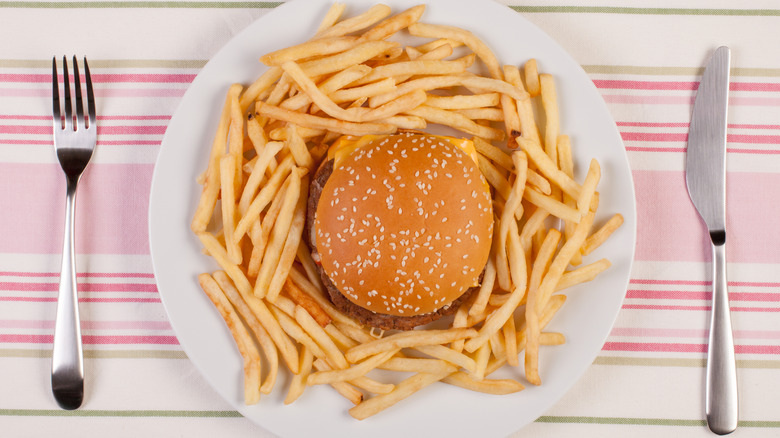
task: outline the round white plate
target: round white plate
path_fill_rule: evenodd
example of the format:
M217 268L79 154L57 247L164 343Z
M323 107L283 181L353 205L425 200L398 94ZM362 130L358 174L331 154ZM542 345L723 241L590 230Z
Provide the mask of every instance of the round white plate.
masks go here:
M555 75L562 123L561 132L571 136L578 181L583 179L591 158L597 158L603 170L600 186L600 221L619 211L626 222L605 245L585 260L591 262L606 256L614 265L593 282L567 291L569 299L547 329L564 333L568 340L564 346L542 348L540 367L544 384L511 395L499 396L475 393L443 384L435 384L374 417L359 422L348 415L349 403L328 386L311 388L290 407L282 403L290 377L283 373L274 392L252 407L243 405L242 361L224 322L197 284L197 274L216 270L218 265L200 252L200 244L188 227L200 193L195 177L204 170L227 88L234 82L249 84L265 69L257 60L259 55L309 39L332 0L293 0L273 10L235 37L206 65L188 89L168 127L153 177L149 214L151 254L159 290L172 325L185 352L217 392L246 417L279 436L312 436L323 433L339 437L430 436L505 436L542 415L578 380L600 351L619 310L628 283L635 242L635 201L630 170L619 133L598 91L579 65L545 33L505 6L486 0L430 0L422 21L464 27L482 38L495 52L501 63L520 65L530 58L537 58L540 71ZM360 13L375 3L371 0L347 0L347 16ZM388 1L395 13L417 4L419 0ZM505 374L521 376L517 369Z

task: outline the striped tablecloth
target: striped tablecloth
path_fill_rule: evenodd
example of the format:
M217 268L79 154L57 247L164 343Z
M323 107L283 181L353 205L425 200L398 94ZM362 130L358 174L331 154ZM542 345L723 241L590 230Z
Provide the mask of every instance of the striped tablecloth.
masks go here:
M101 0L96 2L0 1L0 377L0 435L11 437L40 436L266 436L270 435L239 415L208 386L177 343L158 295L150 262L147 223L150 181L163 134L181 97L202 66L235 34L279 4L274 2L128 1ZM598 436L603 437L709 436L703 420L703 388L709 289L709 251L702 226L688 198L684 181L684 154L692 100L706 56L720 44L733 49L728 164L729 275L740 388L740 428L734 436L780 436L780 231L780 51L780 8L772 1L678 0L643 1L593 0L566 3L510 0L509 6L550 34L580 63L600 90L622 134L632 168L638 204L637 250L630 286L614 329L596 360L576 386L546 414L514 435L518 437ZM88 54L100 104L98 150L81 188L77 222L82 320L88 377L85 407L72 413L59 410L49 392L49 368L61 246L64 183L51 148L50 99L51 55Z

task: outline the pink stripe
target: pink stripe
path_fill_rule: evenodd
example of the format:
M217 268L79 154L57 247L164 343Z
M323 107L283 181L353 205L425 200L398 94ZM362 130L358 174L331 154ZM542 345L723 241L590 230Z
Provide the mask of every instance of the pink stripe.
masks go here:
M83 335L82 340L83 344L94 345L117 345L140 344L163 345L178 345L178 339L174 336L158 336L150 335L144 336L122 335L109 336L101 335ZM19 343L42 344L51 344L53 341L53 335L21 334L0 334L0 343Z
M155 284L136 283L79 283L78 286L80 292L152 292L156 293L157 289ZM59 283L34 283L12 282L0 282L0 290L7 291L23 291L28 292L55 291L59 290Z
M171 116L167 115L115 115L111 116L97 116L97 120L170 120ZM10 115L0 114L0 120L52 120L52 115Z
M77 277L96 278L154 278L154 273L119 273L83 272L81 273L76 273ZM60 277L60 272L22 272L0 271L0 276L34 277Z
M686 148L654 147L646 147L626 146L624 150L631 152L671 152L682 153L686 152ZM753 154L758 155L773 155L780 154L780 150L753 149L731 148L727 148L727 153Z
M181 97L186 90L178 88L135 88L131 89L119 88L99 88L94 90L95 96L99 98L122 97ZM46 89L28 88L0 88L0 96L9 97L22 97L45 98L51 99L51 90Z
M616 327L611 331L610 336L650 337L692 338L707 338L709 331L701 329L676 329L654 328L628 328L624 327L620 328ZM733 330L734 338L751 339L780 339L780 330Z
M80 297L79 302L110 303L161 303L161 300L157 298L106 298L84 297ZM15 296L6 297L0 296L0 302L57 302L57 297L21 297Z
M672 105L686 105L690 106L693 104L694 96L646 96L624 95L603 95L604 100L609 103L624 104L649 104ZM780 106L780 98L742 97L729 97L729 106Z
M189 83L193 81L196 76L195 74L91 74L93 84L125 82L136 83ZM0 82L16 82L39 83L45 83L50 84L52 81L52 74L34 74L13 73L9 74L0 74ZM63 75L59 74L58 79L61 84L64 80Z
M708 286L712 284L710 281L686 280L672 280L650 279L631 279L630 284L660 284L667 285L671 284L688 285ZM731 281L727 283L730 286L763 287L780 287L780 283L772 282L755 282Z
M709 301L712 295L711 291L700 291L646 290L628 290L626 294L626 298L643 299L664 299L687 300L704 300ZM729 297L730 301L773 302L780 302L780 294L776 293L759 293L737 292L730 292Z
M700 82L666 81L642 81L620 80L593 80L594 84L599 88L606 89L650 90L662 90L666 91L673 90L697 90ZM780 91L780 83L744 82L734 82L729 85L730 91L768 91L775 92Z
M621 137L626 141L644 141L667 142L688 142L688 133L659 133L637 132L621 132ZM754 135L728 134L727 141L731 143L775 144L780 144L780 135Z
M635 256L636 260L710 262L709 243L705 228L691 202L686 189L684 171L659 171L637 170L633 172L637 203L637 246ZM727 257L729 262L760 263L780 263L780 236L773 221L765 218L780 217L780 206L771 190L756 190L756 187L780 187L780 173L729 172L727 188L728 209L727 216L727 225L729 240L727 247ZM761 206L761 214L756 214L756 206Z
M620 342L606 342L601 350L610 351L654 352L674 352L697 353L703 353L707 351L707 344L665 343L642 343ZM739 354L780 354L780 346L772 345L735 345L735 352Z
M616 122L616 126L639 127L660 127L681 128L685 128L689 127L689 123L685 122L633 122L623 121L621 122ZM780 125L747 124L728 124L728 129L780 129Z
M697 311L711 311L711 306L683 306L661 305L630 304L629 304L625 304L621 308L632 310L674 310ZM731 307L731 311L736 312L746 312L769 313L780 312L780 308L741 307Z
M134 329L161 330L170 330L172 326L166 321L103 321L81 320L81 329L86 330L109 329L113 330ZM0 320L0 328L5 328L18 329L22 328L31 329L48 329L53 328L55 324L55 320Z
M97 145L115 146L118 145L124 146L125 145L153 145L157 146L161 144L161 140L98 140ZM17 145L53 145L53 141L39 140L6 140L0 139L0 144Z
M165 133L167 126L163 125L132 125L108 126L98 125L97 130L97 135L161 135ZM0 125L0 134L42 134L53 135L52 125L39 126L41 125Z
M76 215L76 250L82 254L148 254L147 217L150 185L153 168L153 164L121 164L93 163L87 170L80 184ZM60 254L61 250L64 208L64 179L58 164L18 163L0 163L0 206L15 206L5 210L0 217L0 229L14 231L5 234L0 241L0 253Z

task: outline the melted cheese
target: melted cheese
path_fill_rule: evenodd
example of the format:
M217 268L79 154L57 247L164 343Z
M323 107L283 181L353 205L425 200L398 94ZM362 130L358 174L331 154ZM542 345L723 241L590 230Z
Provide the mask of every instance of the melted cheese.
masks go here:
M338 167L345 157L349 156L355 151L360 148L375 140L381 140L389 135L366 135L361 137L349 136L342 136L331 146L328 152L328 159L334 159L334 168ZM478 164L478 159L476 150L472 141L467 139L463 139L445 136L425 134L445 141L460 149L469 156L471 157L474 162Z

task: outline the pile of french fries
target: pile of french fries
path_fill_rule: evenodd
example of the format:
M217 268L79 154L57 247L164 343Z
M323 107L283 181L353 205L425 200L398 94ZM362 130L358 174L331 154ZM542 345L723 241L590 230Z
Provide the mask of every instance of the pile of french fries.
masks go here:
M494 395L522 391L521 380L540 385L539 350L541 345L558 345L565 341L563 334L542 331L567 299L558 291L592 279L611 265L606 258L581 267L582 259L596 249L623 223L618 213L594 231L594 220L598 202L599 163L593 160L582 183L575 182L570 139L561 134L554 79L538 72L533 58L522 67L500 64L491 50L468 30L419 22L426 6L419 5L392 16L390 7L380 4L355 17L341 19L346 5L334 3L310 41L262 56L261 61L270 67L249 88L235 83L228 91L205 173L198 177L203 189L191 226L207 253L216 260L222 270L198 276L200 285L227 323L244 361L245 403L252 404L274 389L281 361L293 375L284 403L292 403L311 385L330 385L355 405L348 412L357 419L366 419L436 381ZM341 313L329 301L303 236L310 178L326 155L328 146L341 135L389 134L401 129L423 130L431 124L446 125L473 139L480 169L493 190L495 222L492 250L479 291L457 310L447 329L419 328L409 332L379 333ZM400 31L431 40L420 44L403 46L388 39ZM415 374L394 385L378 378L375 369ZM524 370L514 379L490 379L489 375L506 364ZM468 70L478 59L490 75L484 77ZM449 60L456 48L467 53Z

